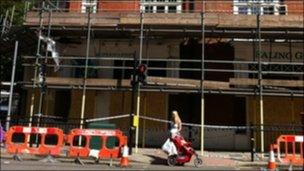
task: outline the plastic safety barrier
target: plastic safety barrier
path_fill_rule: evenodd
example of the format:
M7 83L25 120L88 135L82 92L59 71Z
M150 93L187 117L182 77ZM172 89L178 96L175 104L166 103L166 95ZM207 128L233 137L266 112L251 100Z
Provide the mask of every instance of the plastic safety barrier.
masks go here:
M64 135L62 130L58 128L33 127L13 126L7 131L6 136L6 148L8 153L14 154L27 153L37 155L60 155L64 140ZM31 137L37 137L37 146L39 147L31 147L29 143ZM54 139L53 136L56 136L56 143L47 144L46 141L48 139ZM17 142L14 142L14 139L16 139L16 135L19 135L19 137L23 137Z
M93 129L72 129L67 137L67 142L70 144L68 152L68 156L73 157L77 157L77 158L81 157L85 158L89 157L90 153L93 151L98 152L98 158L116 158L121 157L121 150L123 146L127 144L127 137L123 135L123 133L119 130ZM92 138L92 137L96 137L100 138L101 144L100 149L96 150L94 150L90 149L90 142ZM107 140L111 137L115 137L118 141L118 145L112 148L111 149L107 148L106 144ZM80 147L78 141L76 141L80 139L84 142L83 143Z
M303 141L304 137L301 135L282 135L278 138L277 139L276 144L273 145L274 149L278 150L277 151L277 157L280 162L285 164L302 165L303 165L304 161L303 156Z

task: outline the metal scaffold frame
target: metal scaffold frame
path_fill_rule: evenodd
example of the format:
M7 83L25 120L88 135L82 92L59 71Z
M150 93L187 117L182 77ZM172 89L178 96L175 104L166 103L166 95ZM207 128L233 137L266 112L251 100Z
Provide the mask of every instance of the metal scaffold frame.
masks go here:
M84 68L83 84L77 88L82 89L81 117L80 128L83 128L83 119L85 114L86 94L86 90L113 90L113 87L101 87L87 86L88 69L105 69L132 70L134 67L122 66L89 66L89 60L110 60L133 61L138 60L138 63L153 61L180 62L186 62L201 63L201 68L159 67L152 67L148 70L184 71L201 72L200 87L191 89L175 88L169 88L165 85L156 87L142 86L138 84L129 88L115 87L114 89L118 91L127 91L136 90L136 98L132 96L132 109L137 109L131 113L139 117L140 109L140 91L179 92L201 93L201 155L204 151L204 136L205 100L204 93L216 94L253 95L259 97L260 134L261 152L264 153L264 135L263 131L264 127L263 96L280 96L303 97L303 90L284 89L264 90L263 79L263 74L281 74L303 76L301 69L304 65L303 63L271 62L263 62L261 58L262 46L262 41L266 40L263 35L271 34L276 35L281 34L293 34L298 35L304 32L299 31L271 30L261 30L261 11L256 12L256 28L248 29L220 29L206 28L205 22L206 18L206 2L203 0L202 3L203 8L201 12L201 26L197 28L148 28L144 28L144 13L141 9L139 13L140 28L128 27L124 28L119 26L111 28L94 28L91 24L91 7L87 17L87 34L86 57L67 57L69 56L60 57L61 60L85 59L85 65L72 65L62 64L61 68ZM143 54L144 34L149 35L154 32L157 33L167 33L174 32L178 34L183 33L192 33L201 35L202 48L201 59L194 60L192 59L187 60L183 59L144 59ZM248 37L253 37L253 43L257 48L257 61L240 61L210 60L205 59L205 47L206 37L210 34L218 33L221 34L232 34L240 32ZM90 57L90 48L91 32L98 32L96 31L123 32L132 32L139 33L139 57L130 58L126 57ZM204 87L206 72L244 73L256 75L258 82L257 87L253 88L241 88L237 87L231 90L211 90ZM36 64L26 63L22 66L29 67L34 67L34 77L31 87L28 83L24 82L25 86L34 88L31 96L30 115L30 121L29 126L32 126L32 123L34 114L35 88L41 87L39 103L39 117L43 112L43 103L45 96L45 80L46 74L44 71L42 82L37 82L38 67L54 67L54 65L48 63L48 53L46 52L44 56L44 61L40 65L41 54L40 56L41 46L41 40L38 38L37 47L36 57L29 56L23 57L29 60L34 59ZM50 37L51 31L60 31L63 27L52 27L52 9L49 9L49 6L45 7L45 1L43 1L42 6L39 10L39 32L37 37L40 37L44 28L43 12L48 11L48 28L47 37ZM209 63L224 64L254 65L255 69L242 70L240 69L229 69L209 68L204 65ZM294 68L299 67L299 71L293 71L288 72L279 70L280 71L264 70L263 66L276 65L290 65ZM72 89L73 86L51 85L46 88ZM135 153L138 149L138 141L139 127L136 127L135 138ZM64 29L77 30L83 30L83 27L67 27ZM133 132L130 127L130 136L133 140ZM148 35L145 39L148 43ZM256 5L259 5L260 0Z

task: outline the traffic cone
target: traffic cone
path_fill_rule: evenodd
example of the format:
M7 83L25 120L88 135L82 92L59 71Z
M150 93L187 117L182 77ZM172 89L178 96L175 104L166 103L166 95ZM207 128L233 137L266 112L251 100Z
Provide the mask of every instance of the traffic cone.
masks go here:
M268 170L276 170L276 166L274 154L273 147L274 146L270 145L270 151L268 165Z
M127 145L124 145L123 149L122 150L122 157L120 162L120 166L123 167L128 167L129 163L128 156L129 154L128 153L129 149Z

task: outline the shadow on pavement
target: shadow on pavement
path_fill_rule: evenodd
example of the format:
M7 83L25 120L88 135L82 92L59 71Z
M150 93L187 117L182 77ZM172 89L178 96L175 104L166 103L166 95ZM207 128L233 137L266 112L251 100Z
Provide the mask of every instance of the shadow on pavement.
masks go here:
M163 165L167 165L167 159L165 158L160 157L152 155L149 155L147 154L145 155L151 158L152 158L151 164Z

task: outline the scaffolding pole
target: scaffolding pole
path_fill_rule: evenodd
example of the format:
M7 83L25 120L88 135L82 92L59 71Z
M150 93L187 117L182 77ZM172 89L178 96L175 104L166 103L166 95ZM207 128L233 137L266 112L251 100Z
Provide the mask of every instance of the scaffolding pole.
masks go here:
M140 43L139 56L139 60L138 61L140 65L142 61L143 47L143 16L144 18L142 9L140 12ZM140 109L140 84L138 80L137 80L136 103L136 113L135 113L137 117L139 117ZM138 153L138 147L139 131L139 124L140 126L139 122L136 128L135 137L135 153Z
M15 4L12 8L11 16L10 19L9 28L13 27L12 26L14 16L15 10Z
M257 27L258 45L258 77L259 95L259 105L260 123L260 143L261 153L263 157L264 149L264 119L263 102L263 96L262 77L262 72L261 53L262 52L261 45L261 29L260 25L261 23L260 19L261 13L261 4L260 0L259 0L258 5L257 19Z
M9 15L9 11L7 9L6 12L5 16L3 20L2 26L1 37L4 35L6 27L8 15Z
M12 71L10 87L9 102L8 107L8 111L6 119L6 131L10 130L9 129L11 117L12 104L13 94L13 89L15 77L15 72L16 64L18 49L18 41L16 41L15 44L14 56L13 60Z
M37 74L38 70L39 58L41 57L40 52L41 40L40 38L42 34L43 24L43 14L45 5L45 1L42 2L42 7L39 13L39 27L38 40L36 54L35 66L34 71L33 86L32 91L33 91L31 95L30 111L29 126L30 127L32 126L33 118L34 109L35 95L35 90L37 82Z
M85 66L85 70L83 80L83 88L82 97L81 110L80 129L83 129L84 119L85 110L86 94L86 93L87 75L89 55L90 49L90 41L91 23L91 18L92 6L88 6L89 8L88 17L88 21L87 25L88 29L87 36L86 55ZM79 140L79 147L81 144L82 137L80 135Z
M136 53L134 53L133 56L133 71L131 83L132 87L131 102L131 110L129 118L129 133L128 142L129 150L129 154L132 155L132 150L134 143L133 139L134 129L135 129L133 123L133 114L135 113L134 110L134 101L136 90L138 84L136 82L136 69L138 65L138 62L136 57Z
M201 19L202 43L201 65L201 81L200 85L201 91L201 155L205 154L204 153L204 132L205 114L205 105L204 88L204 83L205 75L204 71L205 53L205 9L204 11L205 5L205 1L203 4L203 10L201 14Z
M48 52L46 49L45 54L44 60L43 62L40 66L40 70L42 78L40 93L39 103L38 112L39 110L38 118L37 127L39 127L41 116L43 113L43 107L44 103L43 103L45 98L46 92L47 91L45 83L46 72L46 68L48 57ZM52 10L47 5L48 14L49 12L48 21L48 25L47 38L50 38L51 29L52 15Z

